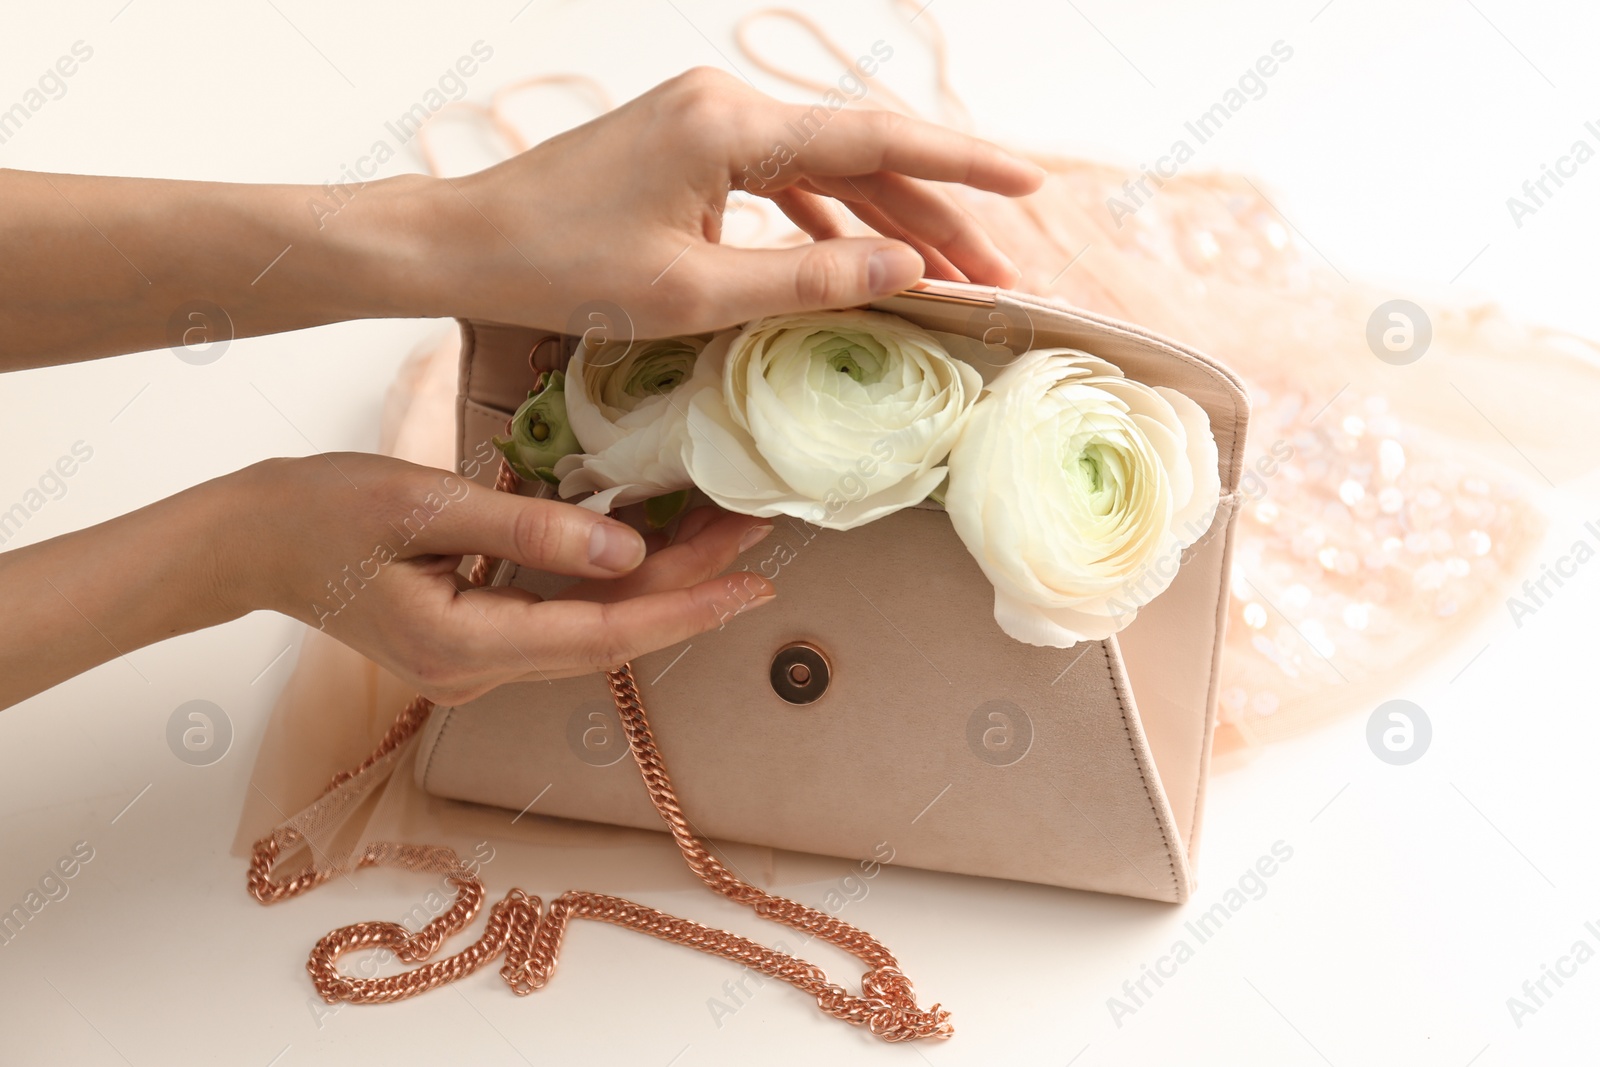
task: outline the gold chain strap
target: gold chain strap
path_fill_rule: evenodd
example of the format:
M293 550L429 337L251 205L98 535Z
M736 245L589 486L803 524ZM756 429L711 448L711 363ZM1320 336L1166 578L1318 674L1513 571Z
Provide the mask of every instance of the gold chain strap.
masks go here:
M707 886L765 918L813 935L853 954L868 966L858 996L829 981L819 966L727 931L713 928L620 898L599 893L568 891L544 906L540 898L515 889L491 907L483 936L455 955L428 962L445 942L473 921L486 896L483 884L452 849L377 841L366 845L352 867L388 866L423 872L443 872L457 893L453 905L417 932L388 921L359 922L331 932L314 946L306 967L319 994L326 1002L379 1003L402 1000L466 976L504 954L501 976L519 997L544 987L554 971L568 921L575 917L607 922L728 959L788 983L815 997L821 1010L890 1041L948 1037L954 1032L947 1013L937 1004L925 1011L918 1007L912 986L887 948L864 931L827 914L744 882L719 862L689 827L650 729L630 664L606 673L629 747L653 804L673 836L687 865ZM281 853L305 840L300 830L284 824L254 845L248 876L249 893L264 905L304 893L337 873L311 863L285 881L272 881L272 868ZM419 695L408 705L363 764L332 779L328 793L373 767L410 739L426 721L434 704ZM350 950L385 948L416 968L402 974L372 978L353 977L338 970L337 959ZM494 561L480 556L470 573L473 585L483 586ZM515 492L518 477L502 462L495 489Z

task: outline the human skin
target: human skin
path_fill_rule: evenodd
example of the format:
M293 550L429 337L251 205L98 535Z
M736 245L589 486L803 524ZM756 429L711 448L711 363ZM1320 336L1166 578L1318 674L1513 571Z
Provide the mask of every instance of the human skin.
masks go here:
M484 171L455 180L406 175L359 186L336 215L319 219L307 205L327 197L321 187L229 184L0 172L0 371L42 366L165 347L174 311L201 300L225 310L236 338L363 318L461 316L563 331L579 307L600 299L622 309L637 337L704 332L769 314L854 305L907 287L924 274L1006 286L1016 270L939 184L960 183L1006 195L1027 194L1043 179L1038 168L977 139L887 113L847 110L832 116L775 176L744 188L771 200L815 241L779 250L731 249L718 243L729 187L769 173L773 147L807 109L773 100L716 71L691 70L598 119ZM516 678L584 674L689 638L773 597L772 584L746 571L718 577L770 524L709 509L685 517L671 545L652 551L630 526L564 503L502 495L441 472L374 455L337 455L266 461L91 528L0 555L0 584L10 610L0 617L0 706L7 706L122 653L260 609L280 611L325 629L436 700L459 702ZM460 589L459 558L481 552L585 580L555 602L510 589ZM315 611L328 589L430 497L448 502L332 619ZM895 238L840 236L842 208Z

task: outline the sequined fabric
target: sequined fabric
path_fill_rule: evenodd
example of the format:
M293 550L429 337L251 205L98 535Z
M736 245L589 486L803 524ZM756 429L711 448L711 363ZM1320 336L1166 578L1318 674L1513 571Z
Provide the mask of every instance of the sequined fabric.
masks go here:
M1295 721L1278 726L1277 716L1350 701L1360 690L1399 683L1410 668L1424 666L1450 623L1493 607L1531 540L1538 522L1520 480L1457 461L1429 446L1428 436L1392 413L1387 396L1347 391L1319 410L1316 401L1282 380L1269 385L1250 381L1255 424L1238 531L1219 714L1224 742L1256 741L1294 730Z
M1130 215L1115 209L1129 203L1126 181L1139 175L1084 161L1053 160L1047 189L1017 205L974 195L969 204L1025 273L1020 287L1167 332L1221 359L1245 379L1252 401L1219 704L1218 753L1237 752L1389 698L1503 602L1508 579L1521 574L1541 531L1534 470L1516 470L1487 446L1499 443L1491 427L1433 417L1443 385L1435 377L1381 364L1365 342L1365 315L1384 294L1348 283L1307 247L1254 183L1240 177L1210 176L1167 183ZM1441 312L1442 344L1483 348L1483 313Z

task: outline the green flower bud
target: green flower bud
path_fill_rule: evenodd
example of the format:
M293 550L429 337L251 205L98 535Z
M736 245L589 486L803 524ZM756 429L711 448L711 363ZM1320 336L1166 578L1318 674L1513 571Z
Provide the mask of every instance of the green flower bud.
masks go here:
M557 461L568 455L581 453L583 449L569 423L565 397L565 375L557 371L545 375L512 417L509 435L493 437L493 442L516 472L525 479L538 478L550 484L557 484L559 480L552 469Z

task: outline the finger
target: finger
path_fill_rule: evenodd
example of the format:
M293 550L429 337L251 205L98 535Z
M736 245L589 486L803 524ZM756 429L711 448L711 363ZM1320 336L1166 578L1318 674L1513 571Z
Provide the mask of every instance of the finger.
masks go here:
M805 178L795 183L792 188L808 193L828 204L835 205L854 216L871 230L890 238L904 242L914 248L924 260L924 276L966 281L966 276L953 266L939 250L928 244L885 215L858 191L845 184L850 179ZM839 236L863 236L856 229L841 226ZM848 197L837 196L829 189L849 189Z
M770 602L777 595L770 581L750 572L740 572L685 588L657 592L617 602L603 603L581 600L554 600L534 605L505 597L469 593L489 624L504 638L500 654L504 671L554 678L613 668L646 653L685 641L699 634L728 624L742 613Z
M937 186L893 173L885 173L845 178L826 178L815 180L822 189L855 207L863 202L894 226L885 235L911 240L935 249L971 281L1005 287L1014 284L1020 275L1015 265L995 244L980 224L945 191Z
M781 249L738 249L710 245L684 278L691 284L719 295L719 314L728 322L739 322L763 316L853 306L906 289L924 275L924 261L917 252L906 244L873 237L832 239Z
M797 185L776 192L769 197L783 214L800 229L814 240L825 240L847 236L835 203L832 199L801 188Z
M688 540L696 535L714 520L728 513L719 507L712 505L696 507L680 518L671 540L675 543Z
M842 207L873 230L885 236L903 241L913 247L924 260L924 277L966 281L966 275L952 265L942 252L911 234L888 218L865 200L843 203L819 188L809 179L804 179L778 194L771 195L789 217L815 240L858 235L840 222L838 207ZM800 213L791 212L780 197L789 193L797 193L807 198L806 206L797 206ZM817 224L809 228L806 223L816 219ZM818 215L825 215L828 221L823 224Z
M721 574L745 551L753 547L774 528L770 520L721 512L717 509L705 508L713 514L700 530L653 555L632 573L621 578L580 582L562 591L557 599L585 599L600 602L613 602L669 589L685 588Z
M872 229L886 236L903 241L915 248L924 261L924 276L964 282L968 277L939 250L907 232L886 216L873 204L864 200L844 204L845 208Z
M1024 195L1038 189L1046 176L1041 168L986 141L929 123L884 111L844 109L819 124L814 109L794 106L783 109L790 128L813 134L795 152L794 162L804 174L832 176L860 175L889 170L916 178L963 184L1010 196Z
M796 183L793 188L820 198L826 203L839 205L874 231L890 238L902 241L914 248L924 260L924 276L967 282L967 276L949 262L942 252L907 231L882 213L869 201L854 192L849 200L841 200L823 188L822 183L834 180L805 178ZM841 225L839 236L861 236L853 230L846 231Z
M471 485L463 497L446 502L424 523L412 542L419 551L452 555L481 553L547 571L582 577L612 577L632 571L647 555L642 536L625 524L574 505L551 500L524 497Z

